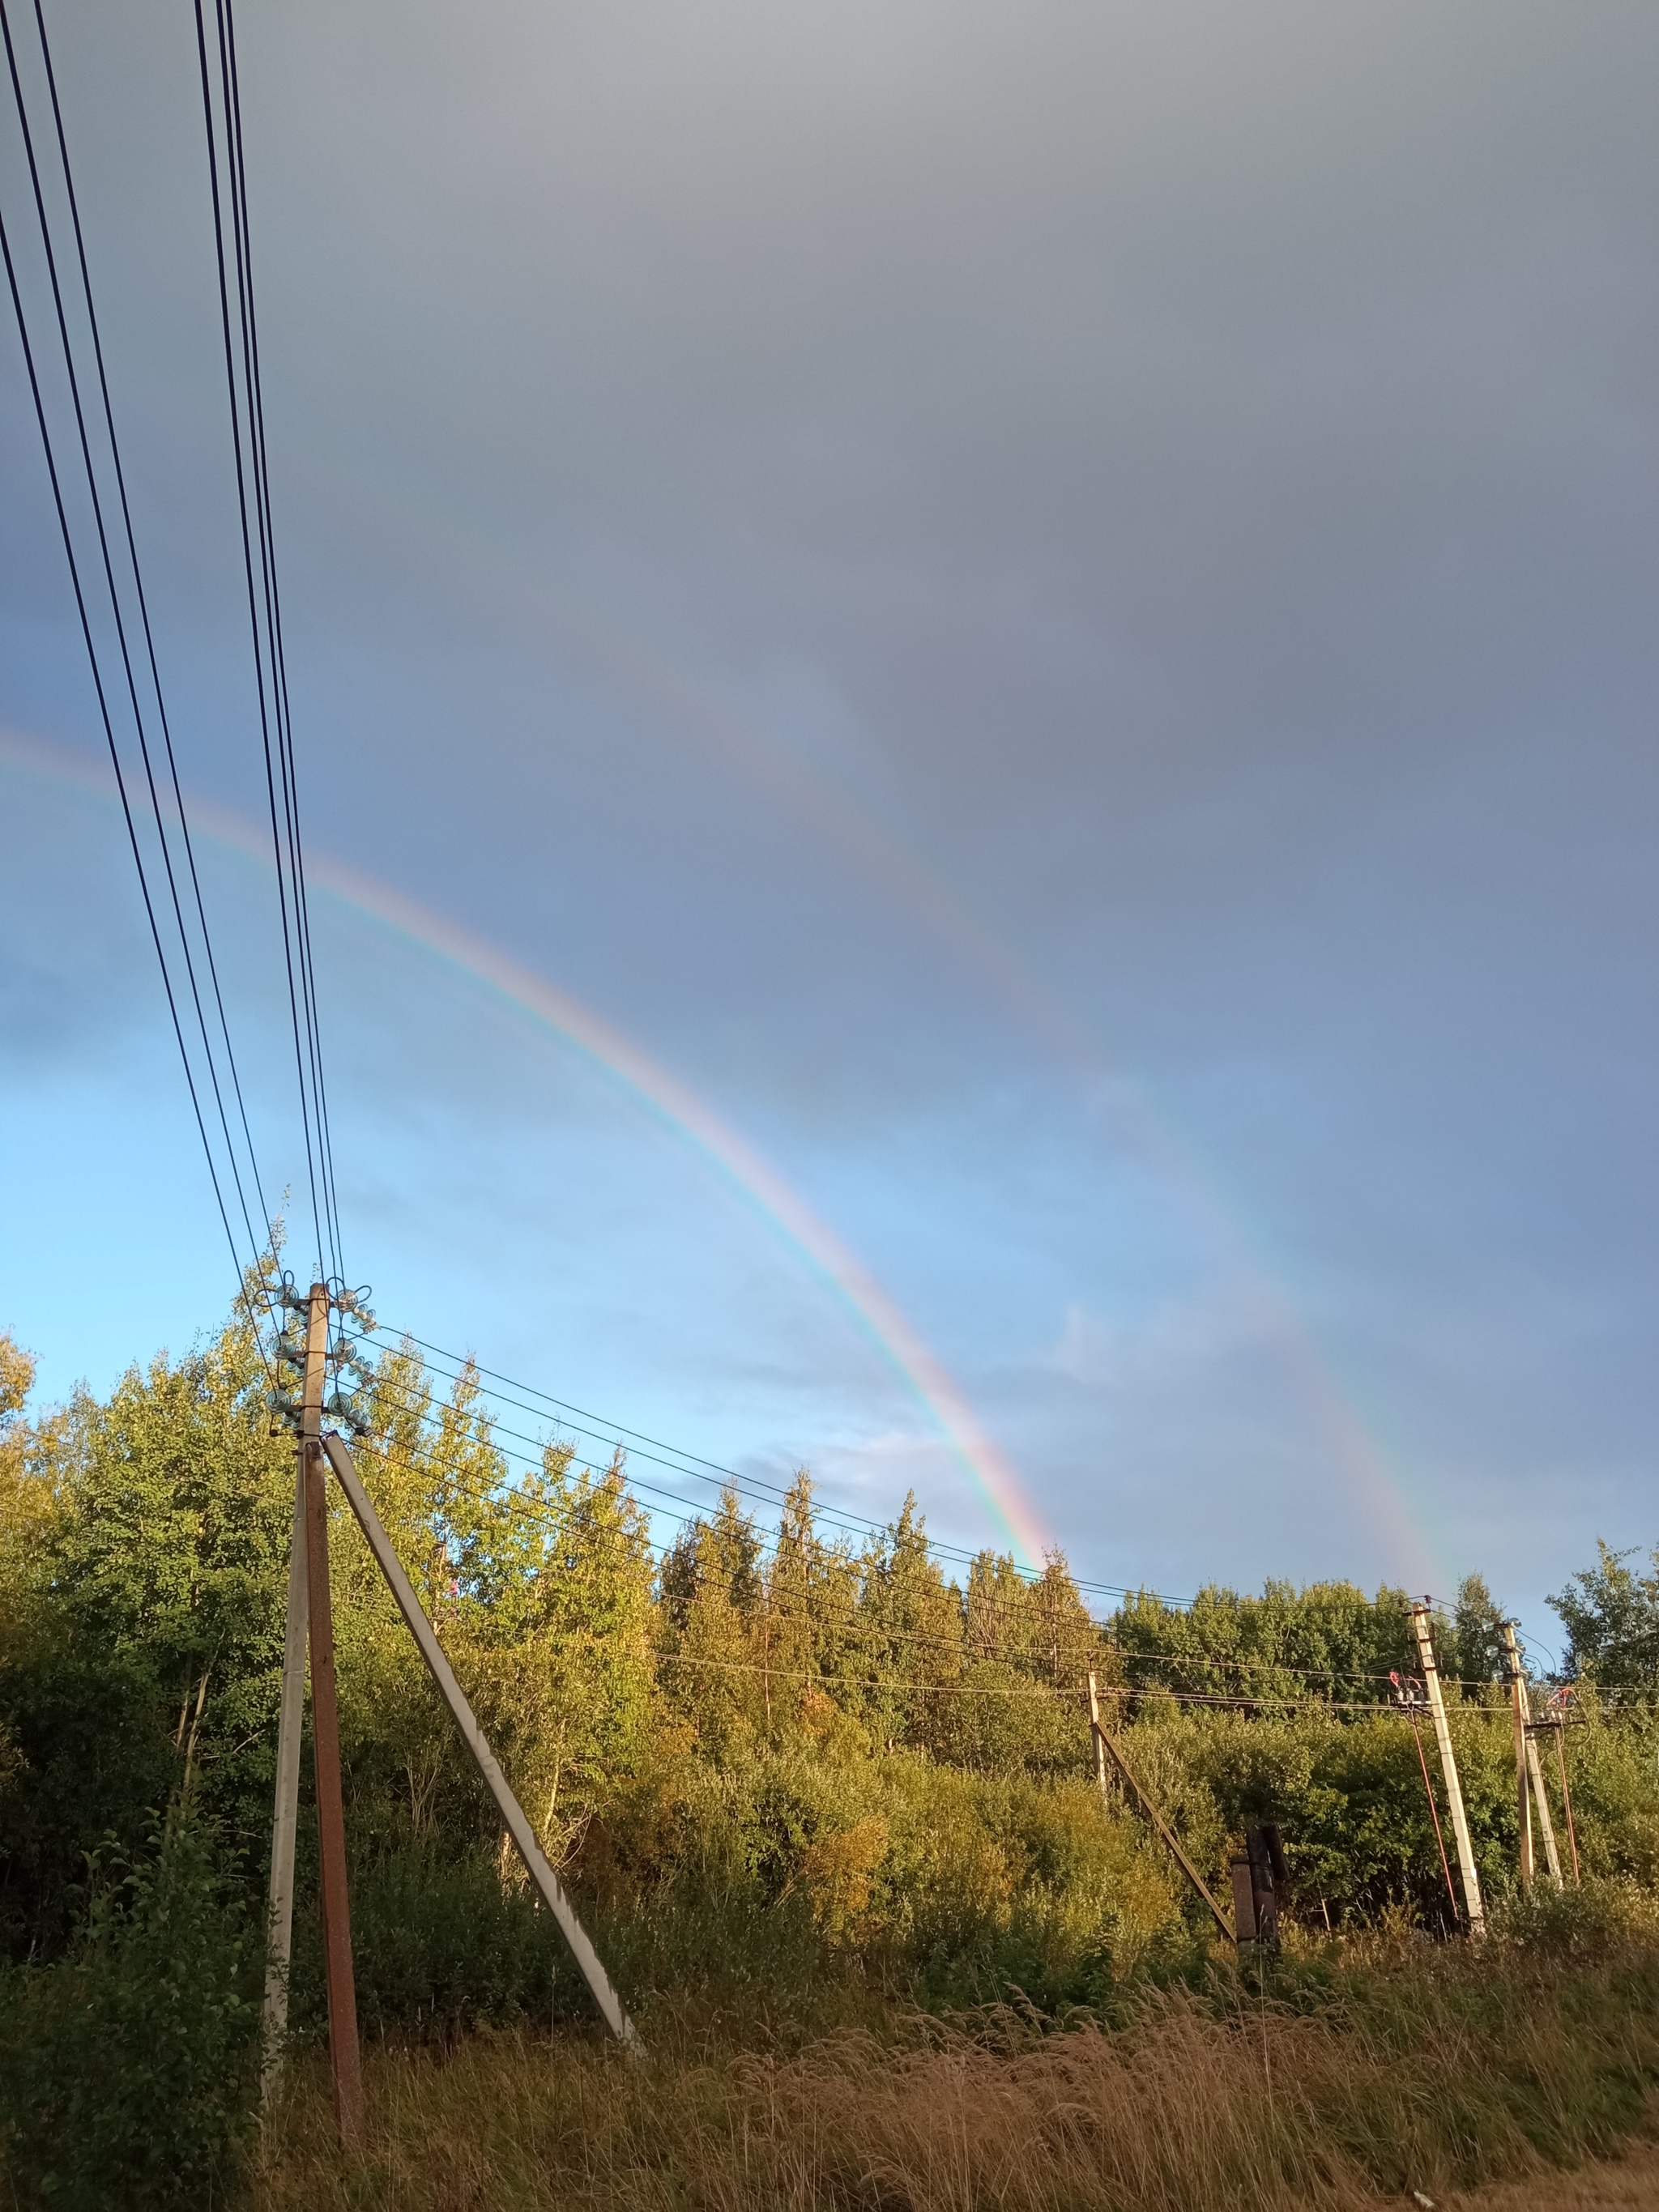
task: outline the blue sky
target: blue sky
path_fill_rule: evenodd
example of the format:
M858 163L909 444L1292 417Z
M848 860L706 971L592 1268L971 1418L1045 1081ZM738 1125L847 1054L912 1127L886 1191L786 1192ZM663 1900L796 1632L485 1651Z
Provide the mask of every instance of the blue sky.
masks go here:
M251 11L240 29L269 433L310 841L502 951L629 1036L759 1151L885 1289L958 1384L1046 1528L1091 1576L1164 1588L1332 1573L1442 1589L1474 1568L1547 1639L1542 1596L1595 1546L1655 1541L1655 687L1656 17L1644 7L943 7L369 6ZM391 1321L750 1472L812 1465L832 1496L884 1515L913 1483L942 1534L998 1539L976 1487L842 1299L695 1146L570 1044L342 902L321 897L317 951L349 1267ZM38 1352L49 1394L214 1325L230 1285L116 816L82 780L98 734L11 331L0 334L1 1320ZM188 13L90 6L52 20L139 532L187 787L246 818L261 803ZM241 854L212 846L205 880L269 1185L300 1181L270 883ZM0 204L16 227L23 182L12 125L0 125Z

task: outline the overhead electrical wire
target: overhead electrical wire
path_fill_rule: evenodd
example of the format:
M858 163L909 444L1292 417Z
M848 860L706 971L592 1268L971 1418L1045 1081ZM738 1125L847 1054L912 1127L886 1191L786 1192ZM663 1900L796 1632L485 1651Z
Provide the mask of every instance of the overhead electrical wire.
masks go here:
M126 488L69 151L43 11L36 0L35 18L110 455L126 544L203 953L216 1012L228 1086L234 1097L262 1228L255 1230L221 1077L219 1057L205 1010L163 805L158 789L82 391L44 186L9 15L0 0L0 24L76 427L76 439L131 712L178 942L224 1147L223 1158L250 1249L240 1249L185 1029L116 730L111 691L98 647L18 269L1 218L0 238L31 396L102 726L150 933L217 1208L240 1280L269 1246L270 1229L179 778Z
M892 1693L1071 1703L1083 1695L1082 1688L1032 1680L1024 1684L969 1682L956 1680L896 1680L879 1675L863 1677L830 1668L794 1668L765 1661L734 1661L686 1652L656 1650L651 1654L653 1664L813 1682L827 1689L867 1688ZM1134 1699L1138 1705L1162 1703L1236 1711L1241 1705L1288 1713L1408 1717L1394 1701L1291 1696L1264 1691L1192 1691L1162 1684L1104 1683L1099 1685L1100 1696ZM843 1626L848 1644L944 1644L948 1639L854 1620ZM495 1503L539 1520L557 1518L520 1493L457 1484L457 1488L479 1503ZM771 1601L771 1620L831 1627L807 1607ZM1471 1703L1457 1710L1510 1727L1508 1705L1485 1707ZM995 1655L1005 1663L1032 1663L1033 1655L1013 1652ZM1109 1643L1105 1647L1118 1657L1152 1656L1129 1653ZM1448 1686L1489 1688L1491 1684L1458 1685L1447 1677ZM1355 1674L1345 1679L1358 1680L1388 1679ZM1295 1674L1302 1670L1283 1668L1275 1671ZM654 1554L668 1547L647 1545Z
M377 1335L416 1346L427 1360L442 1360L446 1367L430 1367L438 1378L450 1383L471 1375L481 1399L540 1417L549 1408L557 1428L588 1441L629 1450L629 1463L639 1459L697 1482L729 1486L742 1500L765 1506L779 1504L788 1496L783 1486L755 1475L740 1475L731 1467L621 1422L609 1422L603 1415L501 1371L408 1330L376 1320ZM1198 1600L1139 1587L1073 1577L1073 1584L1080 1593L1146 1601L1187 1613ZM820 1516L853 1535L884 1535L890 1524L821 1500L813 1500ZM708 1505L630 1474L630 1489L684 1507L684 1513L667 1512L664 1517L681 1522L707 1515ZM985 1554L925 1536L926 1553L948 1566L969 1566ZM544 1441L491 1421L491 1433L540 1448ZM1455 1608L1455 1601L1429 1593L1429 1604L1448 1618ZM1359 1679L1338 1668L1283 1668L1282 1672L1329 1672L1333 1678ZM1042 1579L1034 1568L1022 1568L1010 1559L1016 1573L1032 1584ZM377 1348L368 1334L359 1334L351 1340L360 1347ZM502 1447L509 1458L526 1458ZM1205 1659L1212 1666L1218 1666L1218 1659Z
M1385 1683L1391 1674L1356 1668L1302 1667L1265 1656L1138 1650L1121 1643L1111 1624L1085 1614L1084 1623L1124 1665L1285 1677L1301 1682ZM471 1470L432 1447L437 1440L422 1437L424 1463L453 1479L455 1492L477 1502L501 1505L556 1530L568 1524L580 1507L576 1504L557 1508L511 1484L481 1482ZM1104 1686L1139 1697L1164 1694L1227 1706L1285 1702L1273 1693L1242 1685L1231 1690L1176 1691L1168 1686L1131 1683ZM847 1625L849 1636L963 1650L959 1638L868 1621ZM501 1443L493 1425L487 1437L474 1437L486 1449L531 1468L541 1466L541 1458ZM675 1498L684 1512L645 1506L647 1513L688 1526L703 1518L695 1501ZM1310 1696L1298 1702L1309 1710L1392 1710L1392 1705L1371 1705ZM447 1409L441 1405L417 1408L404 1394L402 1407L423 1429L439 1426ZM1493 1686L1485 1680L1442 1674L1449 1688L1478 1691ZM600 1481L611 1468L576 1458L568 1465ZM647 1538L647 1548L659 1563L672 1554L674 1546ZM629 1496L641 1490L659 1496L672 1496L629 1478L626 1480ZM997 1617L1006 1613L1001 1601L994 1596L983 1608ZM1037 1657L1012 1650L1012 1639L1003 1651L988 1656ZM383 1377L377 1385L384 1394L389 1386ZM820 1618L798 1607L802 1618ZM966 1629L971 1655L973 1628Z
M728 1467L619 1423L610 1423L599 1414L434 1344L412 1332L380 1322L378 1334L414 1344L424 1353L447 1363L453 1373L438 1371L444 1381L454 1381L462 1370L487 1380L479 1384L481 1395L536 1415L550 1407L557 1424L595 1442L627 1442L630 1457L653 1461L654 1453L668 1453L672 1457L654 1459L653 1463L696 1480L732 1486L739 1496L769 1506L781 1502L787 1494L783 1487L754 1476L743 1475ZM818 1507L823 1516L854 1533L881 1534L889 1524L830 1504ZM1146 1596L1180 1609L1192 1601L1094 1581L1078 1580L1077 1587L1104 1597ZM971 1565L980 1553L928 1538L926 1547L938 1558L961 1565ZM1041 1581L1040 1571L1015 1567L1024 1580ZM506 1385L505 1390L489 1388L491 1382ZM526 1404L525 1399L540 1400L540 1405ZM507 1392L523 1394L516 1401Z
M194 12L210 177L226 380L235 461L240 527L286 975L317 1267L328 1279L343 1282L339 1224L307 896L263 400L240 100L230 0L215 0L217 103L202 0L195 0ZM236 308L234 336L231 299L234 288Z
M415 1332L376 1321L376 1333L383 1339L395 1338L447 1366L428 1370L451 1384L470 1375L484 1401L536 1414L547 1407L557 1416L556 1425L577 1436L621 1449L627 1438L629 1463L639 1458L694 1480L729 1486L742 1498L763 1504L780 1504L787 1494L781 1487L758 1478L742 1476L728 1467L603 1417L418 1336ZM1100 1596L1139 1601L1148 1599L1176 1610L1188 1611L1196 1601L1136 1587L1114 1585L1073 1577L1074 1589ZM683 1512L654 1506L648 1510L682 1523L707 1516L708 1504L630 1475L630 1488L644 1495L664 1499ZM832 1505L818 1504L820 1516L852 1534L884 1534L890 1525ZM947 1565L971 1565L983 1555L924 1537L927 1552ZM545 1439L529 1437L492 1419L491 1433L535 1447L537 1460L501 1445L505 1456L538 1464ZM1360 1679L1347 1670L1279 1668L1279 1672ZM365 1331L347 1340L359 1348L381 1349ZM1455 1609L1449 1600L1431 1598L1437 1612L1449 1614ZM1016 1568L1029 1583L1041 1582L1041 1575ZM1208 1657L1202 1663L1216 1666L1229 1662ZM1167 1655L1158 1655L1164 1663L1171 1663ZM526 1401L538 1398L539 1407Z
M537 1416L551 1408L556 1427L589 1441L627 1449L630 1466L640 1459L696 1481L729 1486L740 1498L767 1506L784 1502L787 1491L759 1477L741 1475L731 1468L605 1417L424 1339L413 1331L376 1321L376 1334L413 1345L429 1360L446 1363L429 1370L452 1384L465 1374L474 1379L482 1399ZM1198 1601L1148 1589L1073 1577L1074 1588L1097 1596L1151 1601L1180 1611L1188 1611ZM891 1525L823 1501L814 1501L820 1516L853 1534L884 1534ZM682 1521L707 1515L708 1505L630 1475L630 1488L688 1509L665 1517ZM925 1537L925 1549L945 1565L970 1566L984 1554ZM492 1421L492 1433L541 1448L543 1442ZM349 1340L361 1347L380 1349L364 1332ZM1434 1598L1436 1611L1449 1614L1455 1609L1450 1601ZM1014 1568L1030 1583L1042 1581L1041 1573ZM1286 1672L1344 1674L1344 1670L1280 1669Z
M2 219L0 238L27 381L106 749L215 1202L238 1277L239 1299L264 1300L266 1321L276 1320L269 1267L278 1243L259 1168L175 750L95 301L86 236L42 0L33 0L40 68L23 69L5 0L0 0L0 21L67 399L49 393L24 274ZM342 1285L340 1231L281 611L252 275L246 174L231 0L215 0L220 105L216 118L200 0L196 17L240 526L304 1143L319 1272ZM30 112L40 93L26 89L25 74L44 81L58 169L49 191ZM240 385L229 308L234 270L241 364ZM71 316L63 274L73 261L80 297ZM72 411L73 434L55 435L52 416ZM85 394L95 385L96 439ZM48 203L67 206L67 236L56 236L64 219ZM81 547L87 511L96 543ZM137 769L123 756L136 738Z
M288 762L297 921L303 952L302 969L310 1018L310 1051L331 1247L337 1280L341 1241L325 1063L322 1049L288 678L276 570L273 510L263 406L263 385L253 285L251 228L232 0L218 0L222 74L228 99L246 287L247 349L252 377L250 424L256 440L264 532L269 557L270 623L275 668Z
M216 1012L258 1210L262 1239L269 1241L271 1215L263 1191L246 1107L232 1042L172 736L115 423L102 343L96 313L79 207L42 3L35 0L33 8L65 194L72 226L82 293L128 555L167 762L167 770ZM181 937L188 962L189 946L181 920ZM234 1152L227 1125L225 1133L234 1163ZM197 995L193 965L191 969L191 994ZM215 1091L224 1121L215 1067Z

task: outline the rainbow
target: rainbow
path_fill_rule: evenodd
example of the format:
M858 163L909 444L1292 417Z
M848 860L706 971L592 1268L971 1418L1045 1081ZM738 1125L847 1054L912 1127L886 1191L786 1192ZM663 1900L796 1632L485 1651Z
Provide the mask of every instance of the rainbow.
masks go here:
M849 1309L907 1389L929 1414L975 1485L1021 1566L1036 1568L1049 1542L1012 1468L984 1430L963 1392L889 1293L772 1165L702 1098L591 1008L488 943L404 894L313 847L306 860L308 883L442 962L572 1045L614 1079L715 1167ZM13 733L0 732L0 760L18 771L107 804L114 804L113 781L107 770ZM211 802L190 800L192 832L263 865L269 858L267 842L247 820Z
M993 931L902 833L653 647L586 607L547 591L487 533L458 514L444 514L440 525L422 504L365 484L361 489L395 517L401 543L422 549L452 582L454 546L462 544L470 569L487 574L492 605L514 609L537 633L550 637L566 660L790 812L861 872L948 951L1024 1030L1090 1085L1122 1139L1157 1175L1250 1303L1261 1334L1302 1406L1310 1431L1413 1587L1445 1583L1451 1573L1397 1462L1336 1365L1244 1228L1245 1210L1141 1085L1116 1068L1065 1000Z
M1062 997L1000 939L899 832L638 639L538 591L482 532L466 530L468 551L491 564L493 589L554 627L562 649L599 679L788 810L860 869L956 957L1029 1035L1091 1085L1121 1136L1182 1206L1194 1226L1248 1297L1259 1328L1302 1405L1310 1429L1413 1587L1445 1586L1452 1574L1398 1465L1292 1299L1258 1256L1243 1225L1243 1207L1224 1195L1222 1179L1177 1133L1139 1085L1115 1067Z

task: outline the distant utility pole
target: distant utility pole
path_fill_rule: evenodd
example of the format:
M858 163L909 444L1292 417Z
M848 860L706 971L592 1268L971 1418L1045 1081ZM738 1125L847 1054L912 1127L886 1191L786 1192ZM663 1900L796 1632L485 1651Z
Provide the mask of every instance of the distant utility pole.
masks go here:
M1531 1720L1528 1693L1513 1620L1502 1623L1506 1665L1509 1674L1517 1758L1517 1786L1520 1822L1520 1865L1522 1884L1530 1888L1534 1871L1528 1790L1535 1800L1550 1876L1558 1893L1564 1888L1562 1871Z
M1430 1602L1426 1598L1412 1603L1413 1626L1437 1742L1459 1860L1468 1925L1472 1936L1485 1934L1484 1909L1433 1645Z
M1097 1782L1103 1803L1109 1803L1107 1756L1101 1721L1096 1675L1091 1668L1087 1676L1091 1735L1095 1754Z

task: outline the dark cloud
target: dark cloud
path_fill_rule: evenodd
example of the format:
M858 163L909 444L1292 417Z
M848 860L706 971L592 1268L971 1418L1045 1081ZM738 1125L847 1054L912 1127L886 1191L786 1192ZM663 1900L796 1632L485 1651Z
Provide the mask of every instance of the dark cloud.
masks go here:
M1091 1520L1102 1465L1188 1481L1251 1573L1319 1543L1262 1519L1215 1471L1231 1452L1294 1510L1334 1478L1251 1328L1250 1271L1281 1280L1471 1558L1492 1530L1504 1467L1588 1500L1573 1537L1650 1535L1636 1488L1655 1431L1642 1348L1653 1318L1655 653L1657 20L1647 7L318 7L249 15L242 32L271 428L302 752L320 838L505 944L647 1037L797 1174L963 1367L1061 1527ZM251 810L257 772L235 629L235 569L187 23L94 8L64 21L62 67L191 776ZM3 351L4 712L38 728L86 729L12 354ZM1090 1104L1115 1067L1143 1087L1158 1139ZM477 1091L438 1059L411 1079L464 1131ZM1356 1572L1389 1565L1357 1519L1329 1539ZM1225 1568L1189 1536L1159 1553L1161 1577ZM1194 1255L1193 1189L1238 1249ZM1511 1569L1534 1591L1560 1546L1542 1537Z

